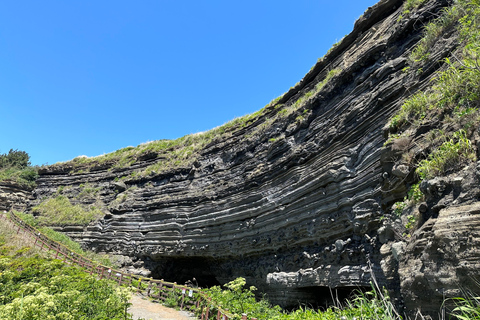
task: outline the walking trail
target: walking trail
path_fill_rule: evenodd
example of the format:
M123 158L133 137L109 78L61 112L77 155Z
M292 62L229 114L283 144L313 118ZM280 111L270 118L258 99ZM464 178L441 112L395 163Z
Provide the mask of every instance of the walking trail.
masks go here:
M186 320L197 319L190 313L186 311L178 311L174 309L166 307L158 303L152 302L148 299L139 295L133 294L131 300L132 306L128 310L129 313L133 314L133 319L135 320L139 319L152 320Z

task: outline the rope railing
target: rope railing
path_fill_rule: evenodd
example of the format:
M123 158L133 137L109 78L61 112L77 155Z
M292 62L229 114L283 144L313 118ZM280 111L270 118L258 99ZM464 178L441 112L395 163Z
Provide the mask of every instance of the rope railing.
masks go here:
M198 288L192 288L185 285L180 285L175 282L171 283L163 280L156 280L152 278L146 278L117 270L97 263L73 251L64 245L53 240L43 234L37 229L26 223L11 210L8 215L4 211L4 214L0 214L0 218L9 223L16 229L17 234L23 232L33 238L34 245L45 251L49 252L56 259L62 260L65 263L81 266L85 272L96 275L101 279L106 279L115 281L119 286L124 285L132 287L136 289L137 293L142 293L151 298L164 302L175 303L182 310L186 309L195 313L202 320L207 320L211 319L222 320L232 319L235 316L220 306ZM242 320L248 320L247 315L242 313ZM258 320L255 318L250 318L250 320Z

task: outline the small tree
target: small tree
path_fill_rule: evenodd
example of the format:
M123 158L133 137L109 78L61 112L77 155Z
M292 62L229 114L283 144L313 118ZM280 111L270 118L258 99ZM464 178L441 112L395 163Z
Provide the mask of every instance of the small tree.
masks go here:
M27 152L18 150L19 149L10 149L9 153L0 155L0 168L12 168L10 167L16 168L23 169L31 165L30 158L30 157Z

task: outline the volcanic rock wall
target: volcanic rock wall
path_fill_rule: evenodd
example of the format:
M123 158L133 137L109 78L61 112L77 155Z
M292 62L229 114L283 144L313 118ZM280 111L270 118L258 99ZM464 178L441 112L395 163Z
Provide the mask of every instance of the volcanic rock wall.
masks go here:
M12 181L2 181L0 184L0 211L8 211L12 209L19 211L22 211L26 209L30 200L34 200L31 189L24 186L18 184Z
M422 29L449 2L431 0L410 16L402 17L402 0L383 0L367 11L355 24L354 30L336 46L293 88L254 122L205 147L191 167L179 167L163 173L140 178L130 174L158 161L154 155L141 158L129 167L116 168L106 164L82 173L72 173L70 163L54 165L41 170L35 195L38 200L61 193L77 203L101 205L106 214L102 220L87 227L65 227L64 231L91 249L116 253L131 257L133 266L150 268L153 276L179 281L195 278L203 285L222 283L241 276L267 294L271 300L284 306L294 306L300 301L324 305L330 297L329 287L338 289L339 294L358 287L369 287L373 276L380 285L388 287L400 299L401 285L408 292L410 278L404 275L417 271L401 253L419 250L420 236L407 245L399 240L398 232L383 226L382 216L390 210L392 204L405 196L407 180L392 174L396 152L385 146L384 126L407 97L430 86L435 71L442 67L442 61L457 45L455 34L448 35L432 52L430 61L421 71L406 68L410 52L421 37ZM310 97L302 107L285 117L276 117L281 109L291 106L324 79L332 69L339 70L318 93ZM444 234L445 226L437 223L433 229L424 232ZM453 213L446 208L440 215L448 222ZM461 208L466 220L467 212L477 212L477 208ZM438 305L434 303L423 310L434 313ZM94 195L82 192L86 185L95 190ZM412 309L417 306L410 297L407 304ZM412 178L411 168L406 168L405 176Z

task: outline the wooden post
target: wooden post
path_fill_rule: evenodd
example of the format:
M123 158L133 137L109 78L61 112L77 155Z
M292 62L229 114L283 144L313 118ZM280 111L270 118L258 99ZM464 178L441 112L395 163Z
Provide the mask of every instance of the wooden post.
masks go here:
M123 272L122 274L121 272L120 277L118 284L121 285L123 280Z
M103 266L102 267L101 269L100 280L103 278L104 274L104 270L105 270Z
M151 286L152 284L150 280L149 283L149 284L147 288L147 296L150 297Z
M158 290L159 289L158 297L159 301L162 297L163 286L163 282L160 282L157 286Z
M208 319L209 315L210 304L211 302L211 298L208 298L206 312L206 319Z
M182 288L182 298L180 308L180 310L183 310L184 301L185 297L186 289L184 288Z

